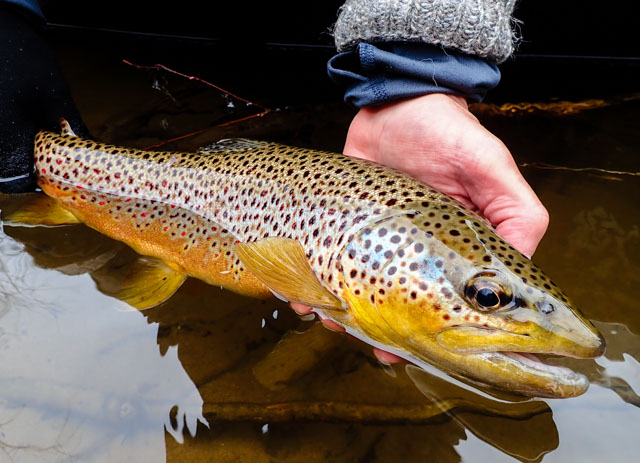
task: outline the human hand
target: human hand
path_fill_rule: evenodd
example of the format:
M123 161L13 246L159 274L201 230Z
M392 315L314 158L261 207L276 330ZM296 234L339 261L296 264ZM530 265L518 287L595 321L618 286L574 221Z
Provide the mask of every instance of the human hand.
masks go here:
M442 94L431 94L381 107L361 109L350 125L344 150L344 154L366 159L401 170L462 202L466 206L488 219L502 237L527 256L532 255L548 226L548 213L533 191L521 175L510 153L504 144L480 124L476 117L469 113L464 98Z
M366 159L401 170L418 179L455 198L484 217L495 226L500 235L527 256L532 256L548 225L548 213L519 171L509 151L503 143L480 124L476 117L470 113L464 98L443 94L431 94L379 107L362 108L351 122L344 150L347 155ZM393 363L402 359L374 348L375 355L384 363ZM298 304L291 305L299 313L310 313L312 309ZM334 323L324 320L325 326L337 330L341 328Z

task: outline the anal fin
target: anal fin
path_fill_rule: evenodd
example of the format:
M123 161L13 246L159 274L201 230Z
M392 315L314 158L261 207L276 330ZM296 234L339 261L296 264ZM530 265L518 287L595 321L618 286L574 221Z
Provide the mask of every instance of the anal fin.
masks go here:
M119 299L140 310L144 310L157 306L171 297L183 283L186 278L185 274L171 268L161 260L151 257L141 257L133 262L125 265L117 264L108 264L104 267L91 273L93 278L101 292Z

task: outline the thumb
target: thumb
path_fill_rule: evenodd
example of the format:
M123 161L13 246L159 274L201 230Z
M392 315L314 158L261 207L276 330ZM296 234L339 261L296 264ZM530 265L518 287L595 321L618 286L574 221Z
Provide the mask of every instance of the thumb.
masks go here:
M532 255L547 229L549 221L549 214L535 193L523 177L509 151L500 141L490 152L478 153L476 160L477 169L474 176L469 169L464 171L467 178L463 179L470 198L484 216L495 226L498 233L513 246L528 257Z

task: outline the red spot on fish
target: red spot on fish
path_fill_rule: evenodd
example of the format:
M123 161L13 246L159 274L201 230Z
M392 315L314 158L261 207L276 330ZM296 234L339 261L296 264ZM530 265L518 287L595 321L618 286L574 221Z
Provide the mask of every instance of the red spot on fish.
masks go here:
M100 174L101 171L99 169L95 169L94 167L93 171L97 174Z
M169 228L169 226L166 226L162 229L165 231L167 231Z
M43 174L46 173L46 169L44 168L42 168L41 171Z
M77 185L76 188L80 190L84 189L83 188L83 186L81 185Z
M98 204L101 206L105 205L105 202L104 201L100 201Z
M121 218L119 216L115 216L115 220L119 220Z
M133 199L132 198L129 198L125 199L125 202L129 202Z
M166 181L168 180L163 180L162 182L162 186L165 187L166 187L168 182Z
M56 163L59 165L61 165L63 161L61 160L63 159L56 159Z
M186 234L186 233L184 230L181 234L181 236L185 236Z
M144 212L140 214L141 217L145 217L148 215L146 214L148 213Z
M220 255L216 253L214 256L214 258L218 258L219 256Z
M171 204L171 208L176 208L176 205L175 204Z
M211 229L213 232L217 231L217 227L213 226L212 225Z

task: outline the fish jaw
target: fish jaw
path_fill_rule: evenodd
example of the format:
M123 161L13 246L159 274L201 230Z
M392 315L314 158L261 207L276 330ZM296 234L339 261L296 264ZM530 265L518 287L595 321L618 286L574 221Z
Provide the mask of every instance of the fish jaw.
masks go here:
M566 317L559 316L562 323L541 319L540 313L521 313L518 317L528 320L523 322L511 322L511 328L493 329L482 326L457 326L445 329L435 335L435 339L442 351L437 348L433 348L441 358L448 358L450 354L455 360L454 366L459 369L462 364L468 378L485 384L531 396L553 398L567 398L579 396L588 390L589 383L586 377L567 368L548 364L539 358L537 354L546 354L583 359L594 358L604 354L605 342L601 334L588 322L565 306Z
M539 354L550 354L581 359L596 358L604 354L606 344L604 338L592 324L573 311L567 306L558 304L555 312L550 317L528 309L516 309L514 314L507 315L508 320L503 321L500 328L492 328L474 325L460 325L447 328L436 334L435 338L442 347L451 351L464 354L506 351L513 352Z
M576 397L587 391L589 383L586 377L567 368L544 363L532 352L517 352L521 347L512 340L482 339L488 351L482 351L482 347L475 346L476 338L463 339L465 344L474 346L470 352L443 347L438 335L446 331L454 332L455 328L447 328L435 334L432 330L433 320L429 317L420 316L418 306L403 311L401 301L391 295L395 303L379 305L374 312L367 301L350 294L346 297L354 317L349 320L345 317L335 320L344 325L350 333L369 343L419 365L425 362L435 366L456 378L481 386L533 397L562 398ZM407 312L413 312L415 316L407 318ZM493 332L483 327L474 329ZM326 313L331 318L334 313ZM407 326L412 326L411 330L406 330ZM553 351L557 356L562 353Z
M466 354L461 358L455 359L457 365L465 365L464 377L478 384L533 397L556 398L570 398L579 396L586 392L589 386L589 381L585 376L565 367L547 364L534 355L515 352L486 352L488 353ZM454 376L459 376L459 372L452 370Z
M351 318L336 319L357 336L415 363L427 362L458 378L480 385L530 396L560 398L575 397L587 391L588 382L585 377L566 368L548 365L537 358L534 354L548 354L590 359L604 352L604 340L595 328L566 302L556 299L552 295L525 285L519 276L511 281L507 270L503 276L494 268L490 272L456 252L432 234L416 231L411 217L401 216L387 219L361 231L344 250L341 261L344 272L342 299L347 302ZM473 306L465 295L464 284L480 273L499 276L501 284L510 286L510 291L521 296L524 308L512 303L500 311L484 312ZM552 301L554 308L553 313L545 313L537 307L547 307Z

